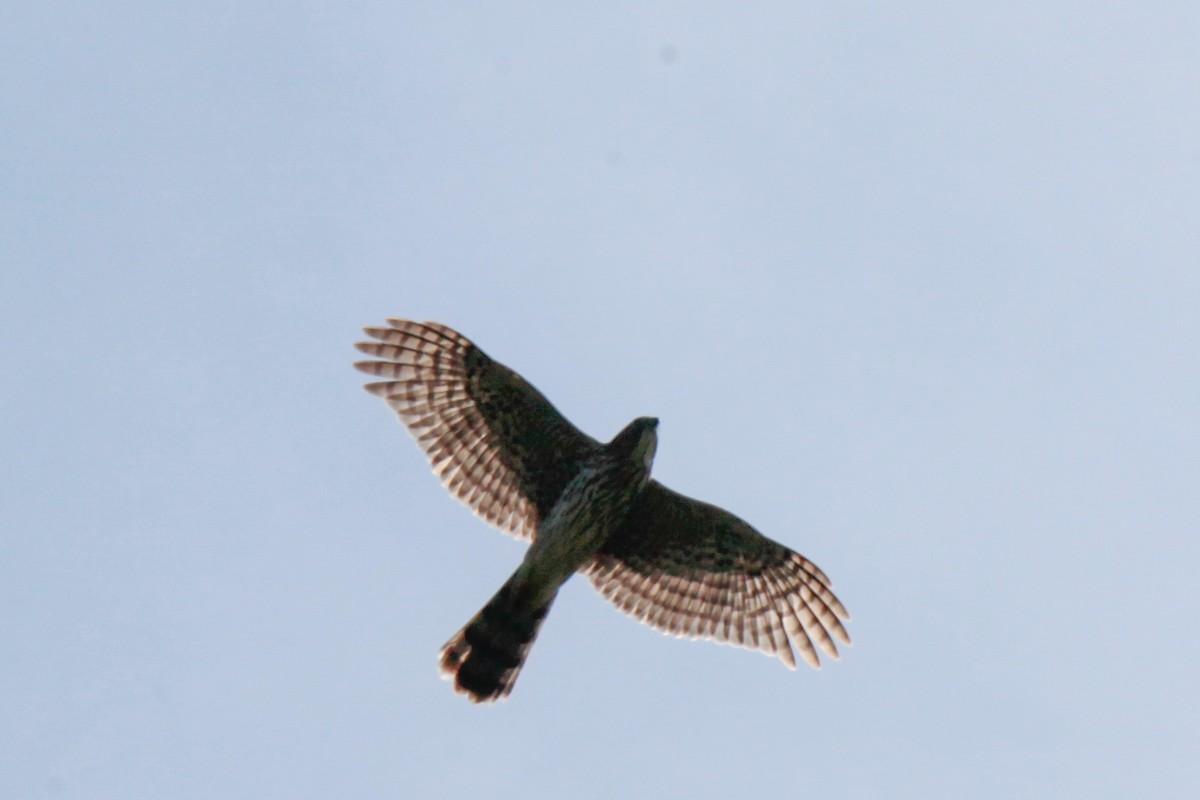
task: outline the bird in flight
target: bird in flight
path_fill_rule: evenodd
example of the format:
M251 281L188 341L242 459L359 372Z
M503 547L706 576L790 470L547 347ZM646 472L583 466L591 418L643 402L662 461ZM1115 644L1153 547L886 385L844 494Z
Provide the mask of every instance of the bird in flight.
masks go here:
M668 634L758 649L795 669L794 646L811 666L820 667L818 649L837 659L835 639L851 643L842 621L850 618L824 573L808 559L764 536L731 512L675 492L649 477L657 443L657 418L635 418L608 443L600 443L576 428L537 389L451 328L437 323L390 319L387 327L364 328L373 341L357 343L357 348L374 359L354 364L359 370L381 379L364 387L385 400L408 428L446 488L488 523L531 543L520 566L478 614L441 648L441 673L473 702L491 702L509 695L541 625L561 585L577 572L585 574L599 593L624 612Z

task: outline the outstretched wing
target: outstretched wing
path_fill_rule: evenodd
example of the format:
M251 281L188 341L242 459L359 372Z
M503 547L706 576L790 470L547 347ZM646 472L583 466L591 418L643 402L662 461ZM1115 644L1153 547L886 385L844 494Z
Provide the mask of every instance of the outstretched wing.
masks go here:
M369 392L385 399L411 432L446 488L485 520L518 537L532 540L540 523L584 458L600 445L568 422L540 392L510 369L493 360L456 331L436 323L389 319L389 327L367 327L365 333L377 341L357 343L357 349L380 360L358 362L354 365L363 372L386 379L365 385Z
M762 535L744 521L725 510L681 495L652 480L639 496L623 524L584 570L598 591L621 610L662 631L677 636L712 640L755 649L780 658L788 667L795 668L792 644L813 667L820 667L816 646L833 658L839 657L833 636L848 644L851 640L841 620L850 618L824 573L807 559Z

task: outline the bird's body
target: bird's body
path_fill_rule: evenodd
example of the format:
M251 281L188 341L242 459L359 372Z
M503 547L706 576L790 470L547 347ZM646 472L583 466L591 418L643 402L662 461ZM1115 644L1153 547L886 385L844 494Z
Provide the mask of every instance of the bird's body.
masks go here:
M578 474L566 487L540 526L538 534L527 551L523 566L529 580L538 583L562 583L590 560L624 520L634 499L647 483L656 442L656 420L635 420L623 434L598 457L585 462ZM641 437L645 443L635 439L635 443L648 450L649 458L622 446L622 438Z
M477 700L490 700L508 695L539 628L562 584L589 561L622 523L636 495L647 483L655 446L656 420L638 419L595 456L587 460L561 494L542 523L520 566L479 614L443 647L441 659L442 671Z
M758 648L794 666L793 643L814 667L819 664L813 640L830 656L838 655L831 634L850 642L841 620L849 617L822 572L806 559L765 537L730 513L671 491L649 478L657 443L655 418L637 418L607 444L600 444L573 427L540 393L515 373L496 362L455 331L435 323L389 320L390 327L365 329L377 341L358 344L359 349L382 360L356 363L360 370L387 379L367 386L369 391L384 397L406 423L446 487L487 521L532 542L520 566L486 606L441 650L442 671L474 702L497 700L508 695L560 586L576 572L585 572L603 595L626 612L665 632Z

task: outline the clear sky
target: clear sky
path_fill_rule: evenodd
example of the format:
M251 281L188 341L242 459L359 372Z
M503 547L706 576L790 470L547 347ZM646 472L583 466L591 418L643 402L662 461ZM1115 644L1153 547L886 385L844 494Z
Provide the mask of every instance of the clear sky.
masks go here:
M0 410L0 796L7 798L343 798L452 797L1191 798L1200 779L1197 498L1200 465L1200 10L1185 3L612 3L221 2L25 3L9 7L0 33ZM667 638L614 611L580 578L565 586L509 702L475 708L437 679L436 652L519 563L522 545L485 526L442 490L407 434L351 367L360 330L391 315L444 321L526 376L581 428L605 440L639 414L662 418L655 476L671 487L725 506L823 566L851 612L855 645L820 671L791 671L750 651Z

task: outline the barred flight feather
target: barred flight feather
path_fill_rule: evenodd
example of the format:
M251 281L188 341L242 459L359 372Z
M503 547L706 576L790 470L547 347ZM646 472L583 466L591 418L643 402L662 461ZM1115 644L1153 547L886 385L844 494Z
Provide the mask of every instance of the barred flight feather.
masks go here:
M827 577L814 563L762 535L738 517L722 509L679 494L652 480L636 501L624 523L584 570L597 590L622 611L663 632L680 637L711 640L757 650L777 657L790 667L795 667L794 646L811 666L820 667L818 648L831 658L840 657L834 638L847 644L851 641L842 621L850 616L832 591Z
M472 343L444 326L389 319L392 328L367 327L363 331L379 341L357 343L359 351L383 360L358 362L355 366L363 372L390 380L367 384L366 390L385 399L408 428L446 488L486 521L520 538L533 538L538 516L531 500L522 493L518 480L499 457L497 435L491 430L477 403L471 397L465 360Z

